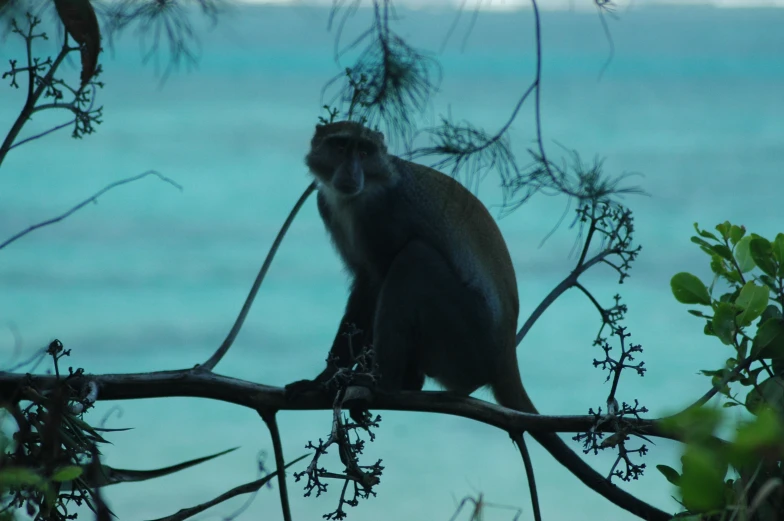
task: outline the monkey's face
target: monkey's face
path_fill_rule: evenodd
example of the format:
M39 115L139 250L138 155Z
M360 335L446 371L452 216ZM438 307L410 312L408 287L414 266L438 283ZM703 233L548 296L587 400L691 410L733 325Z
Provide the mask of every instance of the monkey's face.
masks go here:
M390 176L389 170L386 166L386 151L373 140L361 135L348 135L342 134L328 135L320 139L314 139L311 150L306 159L307 165L320 181L331 188L337 193L345 197L354 197L376 184L387 184Z

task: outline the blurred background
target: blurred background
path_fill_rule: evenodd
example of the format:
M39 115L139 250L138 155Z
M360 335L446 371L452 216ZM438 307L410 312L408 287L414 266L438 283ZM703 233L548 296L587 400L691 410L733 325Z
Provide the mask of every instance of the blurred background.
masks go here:
M333 60L335 30L327 32L328 7L293 3L285 5L234 5L215 25L198 26L201 46L198 68L176 70L161 84L167 54L143 64L139 38L129 31L102 54L104 118L96 134L73 141L67 129L12 150L0 171L0 241L35 222L58 215L112 181L154 169L182 184L182 192L151 177L112 191L63 222L38 231L0 251L0 324L0 362L8 366L58 337L74 354L64 363L93 372L138 372L189 367L206 359L226 335L280 225L309 180L303 159L323 104L322 86L349 63ZM617 397L647 405L653 418L691 402L711 385L697 370L719 368L731 352L702 334L703 323L673 299L668 282L677 271L690 271L708 280L708 259L689 239L694 221L709 229L727 219L768 237L784 230L780 209L784 135L784 13L771 2L681 6L623 2L608 21L612 48L591 1L575 0L542 4L543 57L542 108L544 141L553 159L573 148L588 160L602 156L607 174L639 173L626 181L649 192L622 199L636 214L636 242L644 247L627 280L619 288L615 271L599 267L588 274L584 284L608 305L619 291L629 306L627 324L649 370L644 378L625 373ZM267 429L253 411L193 398L98 404L87 418L95 424L113 407L107 427L131 427L135 430L111 435L104 462L122 468L154 468L239 445L240 451L164 479L106 489L110 507L123 520L165 516L256 478L259 451L267 451L267 466L274 465ZM520 457L505 432L458 417L384 411L377 439L367 447L367 461L383 458L386 467L377 496L349 512L349 519L449 519L462 496L482 492L486 501L524 509L523 520L532 516ZM234 377L279 386L320 372L343 310L348 280L327 238L312 198L297 218L277 256L238 340L216 371ZM443 50L442 44L456 15L455 5L413 0L399 6L395 29L413 45L431 52L443 66L442 88L421 121L426 127L448 112L493 132L502 126L535 74L534 22L526 2L492 4L475 18L466 11ZM610 388L592 360L603 355L592 343L601 322L595 308L579 293L567 293L541 318L519 349L520 369L530 395L543 413L580 414L603 405ZM521 322L576 263L573 209L564 198L540 195L499 222L514 259L521 299ZM548 519L633 519L580 484L539 447L531 443L543 514ZM653 468L657 462L679 467L677 444L655 439L644 478L622 487L663 509L677 511L670 484ZM281 412L279 418L287 460L302 454L306 443L329 434L331 412ZM301 498L302 484L289 481L294 518L317 519L337 506L339 485L320 498ZM533 105L528 103L511 128L513 148L524 165L535 135ZM25 91L0 85L0 126L10 127L24 102ZM247 519L280 519L277 492L264 489L243 516ZM481 183L478 194L496 216L500 213L499 179L492 171ZM45 111L27 126L23 138L62 122L67 116ZM0 60L23 57L21 40L11 34L0 43ZM370 12L363 8L348 22L344 42L367 27ZM243 497L201 514L200 519L220 519L244 503ZM586 457L601 473L608 473L614 457L610 454ZM485 519L512 519L509 511L489 508ZM43 54L56 54L58 37L38 46ZM80 65L74 59L63 72L77 79ZM23 339L22 353L14 353L13 327ZM42 15L54 36L54 9Z

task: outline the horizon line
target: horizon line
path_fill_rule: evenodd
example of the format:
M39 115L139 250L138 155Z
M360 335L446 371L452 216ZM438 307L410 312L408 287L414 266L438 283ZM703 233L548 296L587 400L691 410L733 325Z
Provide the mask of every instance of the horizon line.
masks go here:
M628 10L653 7L698 7L722 9L745 9L784 8L784 0L621 0L615 2L611 10L619 15ZM523 11L532 9L531 0L397 0L395 4L411 10L436 9L455 10L461 9L484 11ZM592 0L538 0L538 8L542 11L595 11L599 9ZM295 5L317 7L329 7L334 4L334 0L235 0L237 4L252 5L271 5L284 6ZM369 8L372 3L358 0L359 8Z

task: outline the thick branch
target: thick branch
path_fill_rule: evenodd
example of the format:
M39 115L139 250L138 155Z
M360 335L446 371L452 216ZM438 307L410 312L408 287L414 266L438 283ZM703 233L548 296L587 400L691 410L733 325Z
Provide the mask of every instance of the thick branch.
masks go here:
M98 401L177 397L197 397L217 400L259 410L331 410L333 405L331 396L306 394L287 401L283 388L254 383L196 369L145 373L89 375L73 379L73 385L79 385L78 379L92 381L99 386ZM477 399L446 392L403 392L392 395L376 395L370 405L375 409L443 413L468 418L508 431L540 431L570 433L585 432L593 429L599 432L615 432L609 421L594 427L595 418L591 416L550 416L518 412ZM48 375L33 376L0 372L0 396L11 396L19 385L24 385L28 378L33 378L38 388L47 388L54 385L56 377ZM629 418L624 420L635 433L680 441L676 433L663 432L658 425L658 420L646 420Z

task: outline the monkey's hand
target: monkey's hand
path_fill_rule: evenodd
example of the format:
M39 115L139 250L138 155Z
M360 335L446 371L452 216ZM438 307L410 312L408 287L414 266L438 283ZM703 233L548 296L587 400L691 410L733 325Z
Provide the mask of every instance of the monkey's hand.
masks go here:
M318 378L311 380L301 380L290 383L284 387L285 395L286 399L293 399L305 394L318 393L323 393L327 391L327 387L326 382L323 382Z

